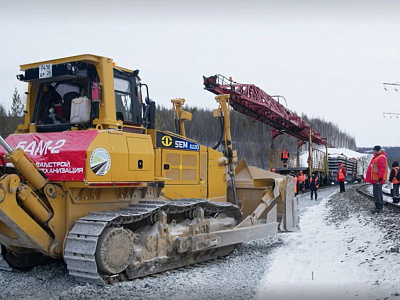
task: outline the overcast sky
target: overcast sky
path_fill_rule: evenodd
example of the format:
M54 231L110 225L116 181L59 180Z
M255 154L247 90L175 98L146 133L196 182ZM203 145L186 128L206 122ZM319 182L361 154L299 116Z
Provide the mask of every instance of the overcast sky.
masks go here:
M383 118L383 112L400 112L400 93L392 89L384 91L382 83L400 81L400 1L220 1L122 1L116 0L110 1L54 1L0 1L0 54L1 60L0 83L0 102L9 107L13 91L16 86L22 94L26 87L16 80L20 64L85 53L91 53L113 58L119 65L132 69L139 69L142 81L150 85L150 97L161 105L170 106L170 99L184 97L190 106L216 108L213 94L203 90L202 77L218 73L233 77L237 82L254 83L272 95L281 94L287 99L289 108L299 113L304 112L310 116L319 116L336 123L344 130L355 136L358 146L371 146L378 144L389 146L400 146L400 119Z

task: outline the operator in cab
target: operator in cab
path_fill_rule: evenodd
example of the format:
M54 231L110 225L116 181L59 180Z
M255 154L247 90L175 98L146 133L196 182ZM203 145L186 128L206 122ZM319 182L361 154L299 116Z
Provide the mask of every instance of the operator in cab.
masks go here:
M40 123L44 125L47 124L57 124L61 121L66 122L63 118L63 114L62 99L61 95L59 94L54 86L50 84L45 84L43 87L41 100L40 117Z

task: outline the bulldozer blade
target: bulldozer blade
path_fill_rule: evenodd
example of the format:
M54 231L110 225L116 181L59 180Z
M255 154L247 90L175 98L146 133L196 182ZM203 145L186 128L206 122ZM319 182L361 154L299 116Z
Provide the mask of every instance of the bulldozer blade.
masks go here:
M255 212L257 211L256 219L265 219L269 222L279 220L279 231L297 231L301 228L299 227L298 204L298 199L294 194L294 181L292 176L285 176L248 165L244 158L238 164L235 170L236 180L236 188L243 215L246 219L240 225L241 227L248 226L253 222Z
M270 222L272 223L260 224L243 227L236 227L230 230L224 230L212 233L212 234L221 238L220 242L215 247L220 247L237 244L263 238L277 234L277 222ZM193 237L193 241L200 241L209 237L210 236L209 232L204 234L198 234Z

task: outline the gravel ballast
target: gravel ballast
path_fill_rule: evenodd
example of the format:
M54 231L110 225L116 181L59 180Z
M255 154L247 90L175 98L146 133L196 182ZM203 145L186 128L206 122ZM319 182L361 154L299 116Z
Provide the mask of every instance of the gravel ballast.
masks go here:
M277 250L286 246L280 234L264 239L245 243L224 260L202 265L176 272L175 271L165 272L155 277L151 276L141 279L102 287L95 285L77 283L68 273L64 264L60 263L38 267L28 272L6 272L0 271L0 294L2 299L126 299L130 298L143 299L171 298L176 299L229 299L233 297L237 299L251 299L256 295L261 280L270 269L273 262L272 256ZM334 194L326 204L330 211L329 215L326 219L327 224L339 224L352 216L357 216L362 224L370 223L375 224L384 232L386 237L392 241L383 252L398 252L400 242L400 230L394 225L400 214L387 210L384 214L373 216L368 213L373 203L356 193L354 188L343 194ZM309 200L309 193L301 194L300 205L300 216L311 207L319 205L322 199L336 191L336 187L319 191L319 201ZM292 237L296 238L296 233L289 233Z
M186 299L226 299L236 294L240 299L248 299L254 296L259 281L265 270L269 255L280 243L279 235L272 237L243 244L241 248L237 250L223 261L200 265L195 268L176 272L165 272L155 277L150 276L132 281L102 287L95 285L77 283L69 276L65 265L60 263L36 268L29 272L0 272L0 294L3 299L113 299L126 299L130 298L141 299L156 299L163 298Z

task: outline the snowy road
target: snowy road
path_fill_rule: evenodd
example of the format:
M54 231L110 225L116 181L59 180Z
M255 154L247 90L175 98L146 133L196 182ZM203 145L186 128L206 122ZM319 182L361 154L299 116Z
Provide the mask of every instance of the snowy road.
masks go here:
M310 201L308 195L303 196L300 203L303 210L301 221L301 232L280 234L283 245L274 252L268 270L261 281L257 297L259 299L399 299L398 294L400 290L400 258L396 241L399 237L398 233L390 236L386 235L393 224L397 225L399 216L390 211L378 216L371 216L368 211L372 204L357 194L353 187L344 194L333 193L329 190L330 195L321 195L322 201L316 205L314 201ZM307 205L307 201L313 206Z
M338 189L334 188L320 191L318 201L309 201L309 193L304 194L300 201L301 231L294 233L286 233L264 239L243 244L242 248L237 250L224 261L178 272L165 272L159 277L150 277L103 287L92 285L81 285L68 275L65 265L60 263L36 268L29 272L0 272L0 299L179 299L250 299L336 299L400 299L394 295L400 291L400 237L399 214L386 209L385 213L378 216L370 216L369 209L374 205L350 189L344 194L333 193Z

